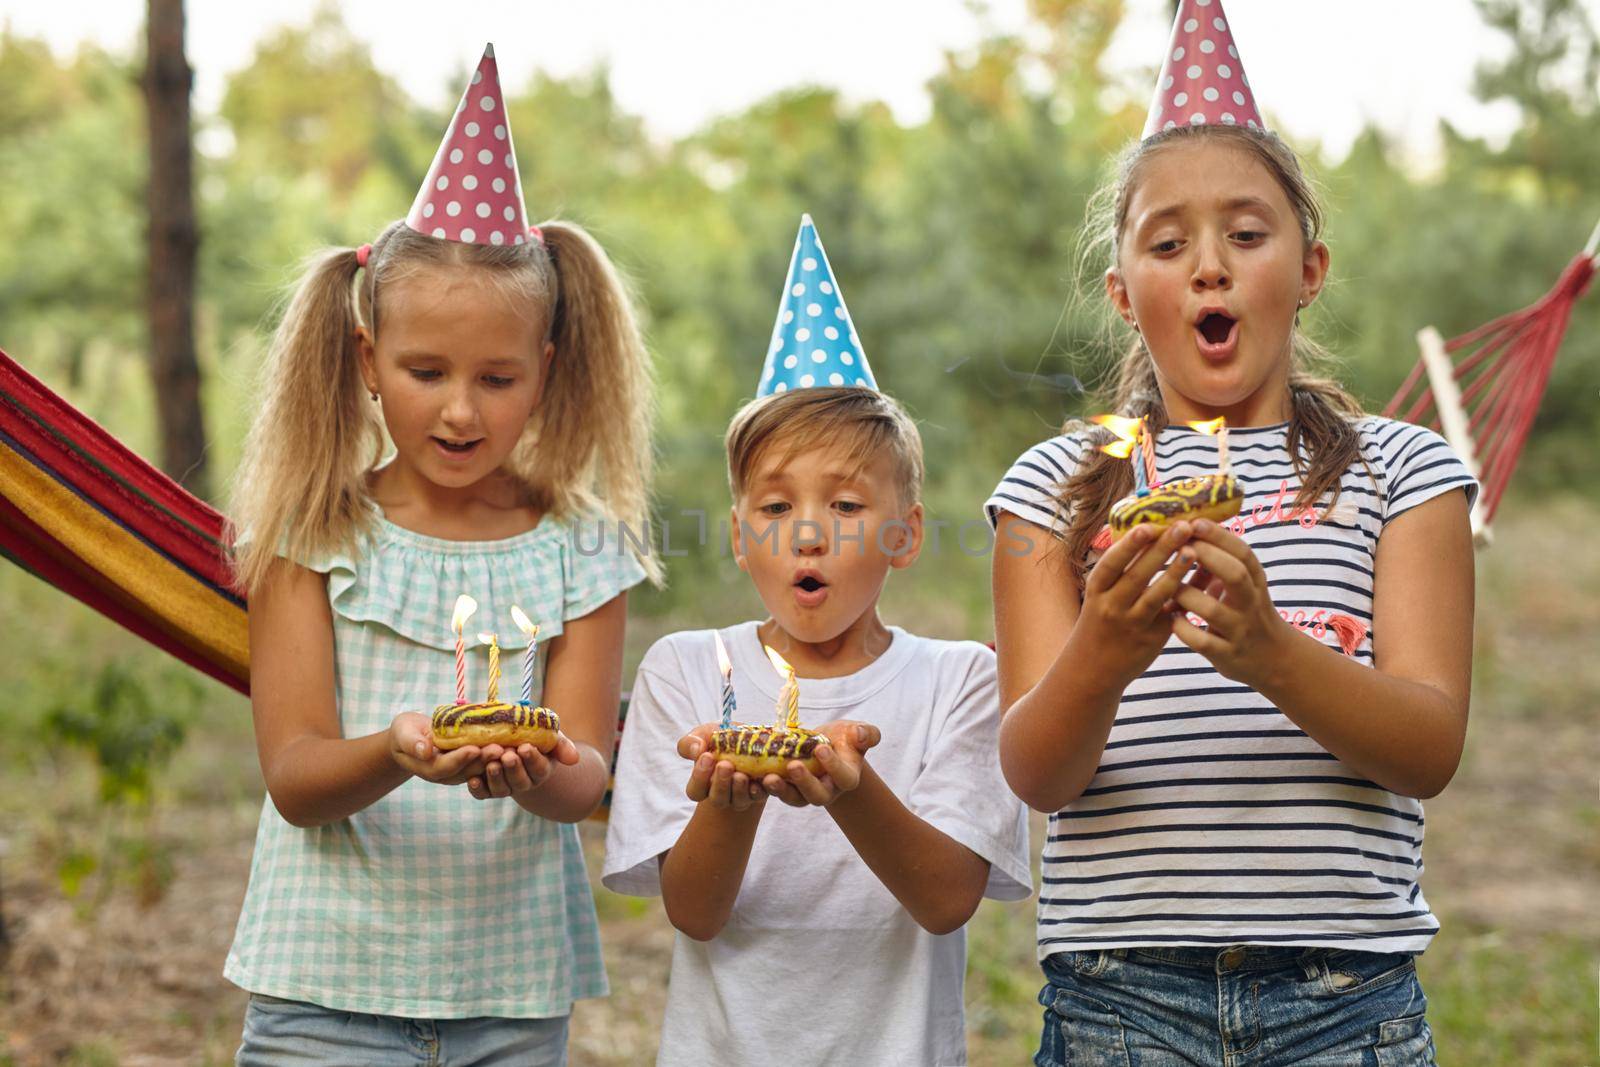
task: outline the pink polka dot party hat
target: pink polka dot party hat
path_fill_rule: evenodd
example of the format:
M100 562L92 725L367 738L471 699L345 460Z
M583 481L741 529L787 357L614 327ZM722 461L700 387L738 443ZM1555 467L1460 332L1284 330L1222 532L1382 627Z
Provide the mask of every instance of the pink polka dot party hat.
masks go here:
M472 74L405 222L413 230L446 240L489 245L524 244L530 233L494 50L490 43Z
M1144 138L1179 125L1236 124L1255 129L1265 129L1220 0L1181 0L1143 135Z

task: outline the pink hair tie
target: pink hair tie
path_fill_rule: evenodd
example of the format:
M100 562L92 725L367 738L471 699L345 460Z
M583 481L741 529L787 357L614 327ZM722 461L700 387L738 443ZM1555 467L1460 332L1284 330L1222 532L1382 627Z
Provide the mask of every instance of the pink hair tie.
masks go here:
M541 229L537 226L529 225L528 230L528 235L534 240L541 244L544 244L544 236Z
M372 248L370 243L364 244L356 249L356 256L358 267L363 268L367 266Z

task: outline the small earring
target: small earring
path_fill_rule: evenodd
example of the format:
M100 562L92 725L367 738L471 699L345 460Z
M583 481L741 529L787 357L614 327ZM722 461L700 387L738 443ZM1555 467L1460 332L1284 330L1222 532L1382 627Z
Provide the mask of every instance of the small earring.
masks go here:
M379 399L379 394L375 391L370 391L370 397L373 402L377 402Z

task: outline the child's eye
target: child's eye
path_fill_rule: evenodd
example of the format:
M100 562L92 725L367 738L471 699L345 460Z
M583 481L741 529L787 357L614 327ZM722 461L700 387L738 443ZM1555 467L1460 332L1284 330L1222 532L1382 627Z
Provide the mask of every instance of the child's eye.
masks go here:
M1165 254L1173 252L1177 250L1181 242L1177 239L1168 239L1157 243L1152 247L1152 251L1158 254Z
M865 505L858 502L850 501L837 501L835 505L839 510L845 514L855 514L864 509Z
M1250 244L1256 243L1265 238L1266 234L1260 231L1254 231L1246 230L1244 231L1238 231L1233 234L1234 239L1241 243Z
M789 509L790 505L786 502L779 501L762 505L758 510L761 514L771 517L776 517L783 514Z
M415 380L424 381L431 381L436 380L441 376L441 372L435 369L427 368L410 368L409 373Z
M515 379L509 377L492 375L487 375L482 378L485 383L494 388L504 388L515 383Z

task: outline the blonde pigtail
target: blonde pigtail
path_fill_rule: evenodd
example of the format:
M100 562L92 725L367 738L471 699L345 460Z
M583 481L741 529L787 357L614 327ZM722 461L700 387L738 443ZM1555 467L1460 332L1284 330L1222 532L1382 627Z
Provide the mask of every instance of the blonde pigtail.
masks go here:
M258 381L261 405L245 441L243 456L233 482L228 540L236 546L233 559L236 585L247 594L256 591L276 555L303 560L355 541L369 519L361 480L378 458L382 437L378 419L367 399L360 374L356 333L358 323L354 285L359 266L354 248L322 252L310 261L274 335Z
M595 514L624 525L644 542L651 508L653 401L653 369L636 317L629 286L599 244L577 224L551 221L540 227L556 279L557 294L549 330L555 353L545 394L533 415L530 433L513 456L514 467L529 486L536 504L558 513ZM664 574L655 555L646 553L639 559L653 583L660 585Z

